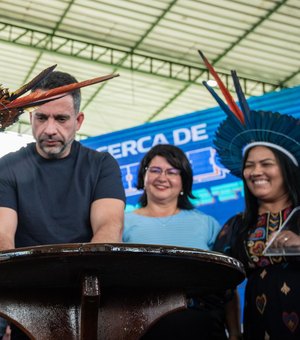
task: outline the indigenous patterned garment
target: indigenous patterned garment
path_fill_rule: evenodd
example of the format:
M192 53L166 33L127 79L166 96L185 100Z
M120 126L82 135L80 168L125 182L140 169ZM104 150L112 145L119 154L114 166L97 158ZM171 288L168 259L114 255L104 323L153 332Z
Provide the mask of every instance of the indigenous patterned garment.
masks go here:
M242 228L242 215L237 215L232 218L225 224L218 237L215 245L214 250L222 252L239 259L244 264L247 274L247 283L245 293L244 326L244 331L245 339L254 340L266 339L277 340L300 339L300 262L298 257L291 256L287 257L266 257L261 255L264 249L270 234L278 229L286 219L292 209L287 208L277 213L266 213L259 216L256 226L250 229L245 240L240 240L237 236L237 231Z

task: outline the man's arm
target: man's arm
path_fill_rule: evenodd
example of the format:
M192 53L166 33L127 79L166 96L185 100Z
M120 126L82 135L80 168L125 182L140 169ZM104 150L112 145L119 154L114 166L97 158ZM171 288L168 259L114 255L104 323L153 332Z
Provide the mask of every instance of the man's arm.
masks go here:
M93 232L93 236L91 240L92 243L117 243L122 242L122 236L124 220L124 209L125 205L123 201L118 199L106 198L96 200L92 203L90 215Z
M12 209L3 207L0 207L0 251L5 250L14 249L15 247L15 235L17 227L17 220L18 220L16 211Z

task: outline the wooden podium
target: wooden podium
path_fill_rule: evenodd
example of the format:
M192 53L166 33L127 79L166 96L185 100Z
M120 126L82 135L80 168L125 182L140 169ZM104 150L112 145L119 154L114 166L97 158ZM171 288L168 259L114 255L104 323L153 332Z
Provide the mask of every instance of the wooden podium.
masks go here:
M136 340L146 333L150 326L165 315L173 311L187 308L187 296L201 296L234 287L244 280L245 275L242 264L233 258L214 252L203 251L199 249L137 244L99 244L83 243L40 246L0 252L0 315L10 320L25 332L30 338L39 340L68 339L88 340L92 339L119 340Z

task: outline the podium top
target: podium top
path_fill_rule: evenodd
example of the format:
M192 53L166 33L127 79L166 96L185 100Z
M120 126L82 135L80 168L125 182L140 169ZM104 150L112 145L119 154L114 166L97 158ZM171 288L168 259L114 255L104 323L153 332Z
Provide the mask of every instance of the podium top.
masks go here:
M0 252L0 287L60 288L79 287L83 276L92 274L98 276L102 286L111 288L118 287L137 288L184 289L187 293L192 292L200 293L206 290L216 291L234 287L244 280L245 276L243 265L237 260L219 253L200 249L176 247L157 245L129 244L107 244L77 243L75 244L64 244L29 247Z

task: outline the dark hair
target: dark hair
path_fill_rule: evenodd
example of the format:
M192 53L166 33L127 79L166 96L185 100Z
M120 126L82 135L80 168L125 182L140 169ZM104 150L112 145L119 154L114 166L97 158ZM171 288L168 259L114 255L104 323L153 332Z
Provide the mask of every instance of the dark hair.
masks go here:
M137 189L144 189L144 180L146 169L154 157L159 156L164 158L175 168L180 170L180 174L182 182L182 187L183 195L179 195L177 204L178 208L183 209L190 210L194 208L194 207L188 198L195 198L192 193L193 176L193 172L190 163L185 154L181 149L175 146L167 144L158 144L151 149L143 158L140 164L138 174L138 178ZM144 208L147 204L147 195L145 190L139 200L139 201Z
M77 79L68 73L57 71L53 71L55 72L52 72L46 77L39 82L32 88L32 92L35 92L37 90L49 90L57 87L66 85L79 82L77 80ZM70 93L72 95L75 113L77 114L80 110L81 98L81 94L80 89L76 89Z
M289 194L289 198L292 204L292 207L297 207L300 203L300 171L299 167L294 164L289 157L280 151L271 147L267 147L272 151L279 165L286 188L286 190ZM244 188L245 202L245 208L243 216L243 228L239 229L238 243L241 244L240 240L245 239L248 229L256 225L259 209L259 204L258 200L251 192L248 188L243 177ZM245 153L243 164L243 170L245 165L250 149Z

